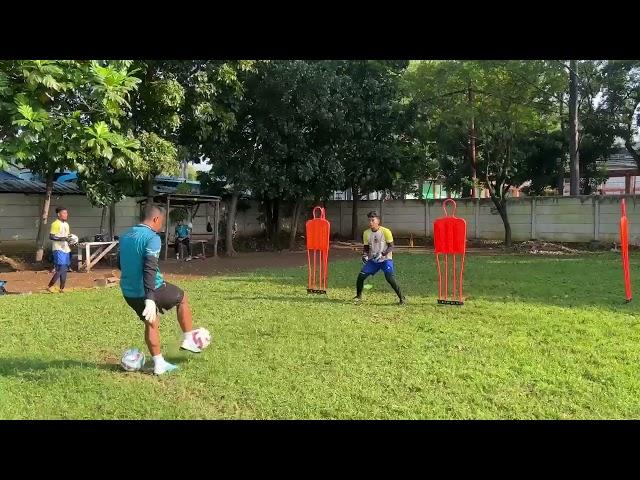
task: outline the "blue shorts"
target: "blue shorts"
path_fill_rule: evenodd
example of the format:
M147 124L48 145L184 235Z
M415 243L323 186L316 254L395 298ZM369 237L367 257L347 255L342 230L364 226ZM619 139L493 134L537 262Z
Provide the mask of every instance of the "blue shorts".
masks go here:
M53 253L53 261L54 265L70 265L71 263L71 253L66 253L62 251L58 250L54 250Z
M382 262L376 262L372 260L368 260L363 266L361 272L368 275L375 275L380 269L385 273L394 273L394 266L392 260L386 260Z

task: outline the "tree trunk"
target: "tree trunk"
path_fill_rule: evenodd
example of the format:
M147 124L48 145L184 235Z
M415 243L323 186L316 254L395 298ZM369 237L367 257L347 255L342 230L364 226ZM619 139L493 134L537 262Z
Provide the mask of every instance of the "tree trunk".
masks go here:
M512 248L512 234L507 212L507 199L503 198L501 199L492 194L491 198L499 213L503 222L505 232L504 243L506 248Z
M265 217L265 232L267 241L270 241L272 238L272 227L271 229L272 221L272 213L271 200L266 197L263 201Z
M148 203L152 203L153 201L154 193L153 188L154 176L150 174L146 178L145 183L145 190L147 198ZM168 216L168 211L167 214Z
M104 230L104 225L107 212L109 207L107 205L103 205L101 215L100 232L99 230L100 234L103 234Z
M570 195L580 195L580 189L579 154L578 147L579 143L578 122L578 85L576 72L577 64L577 60L570 60L570 80L569 103L570 125Z
M44 256L45 238L47 238L47 229L49 212L53 187L53 173L48 173L46 179L46 190L42 208L37 237L37 248L35 258L36 262L42 262Z
M271 242L273 246L278 246L278 235L280 222L279 215L279 199L264 199L265 221L265 227L267 240Z
M359 190L357 186L352 186L352 229L351 236L353 240L359 240L358 227L358 212L359 194Z
M109 235L111 240L113 240L116 234L115 228L116 220L116 202L112 202L109 207Z
M280 242L279 235L281 228L280 205L280 200L276 198L273 201L272 205L273 211L272 216L273 232L272 237L274 240L274 246L279 249L280 247Z
M233 230L235 222L238 201L240 196L239 192L233 192L232 195L227 215L226 232L226 240L225 244L226 248L226 256L233 256L238 255L233 246Z
M564 150L558 160L558 164L557 167L558 171L558 175L556 181L556 186L558 196L563 196L564 192L564 174L565 170L564 159ZM564 99L561 95L559 103L559 109L560 127L562 134L563 144L565 139L565 125L563 120L564 116Z
M291 227L289 243L289 250L294 251L296 248L296 237L298 225L300 214L303 208L304 202L303 198L299 198L295 203L293 211L293 215L291 221Z
M472 183L471 198L477 198L477 177L476 154L476 134L474 117L472 116L470 120L469 131L469 152L472 176L471 174ZM468 101L470 106L473 107L474 97L474 93L471 87L471 83L469 83L468 94Z

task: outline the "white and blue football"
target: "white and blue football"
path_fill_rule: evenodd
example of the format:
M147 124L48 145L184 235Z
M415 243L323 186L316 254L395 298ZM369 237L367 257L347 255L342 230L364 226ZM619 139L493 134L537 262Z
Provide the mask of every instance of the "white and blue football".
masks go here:
M122 368L126 371L132 372L137 371L141 369L145 362L145 357L144 353L137 348L131 348L124 352L121 358L121 364Z

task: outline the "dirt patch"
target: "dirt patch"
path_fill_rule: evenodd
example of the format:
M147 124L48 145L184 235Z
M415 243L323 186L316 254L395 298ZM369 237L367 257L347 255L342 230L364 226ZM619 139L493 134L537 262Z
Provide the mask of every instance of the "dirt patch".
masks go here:
M520 253L525 253L535 255L574 255L584 253L586 250L581 250L554 243L541 241L526 241L514 245L514 251Z
M233 257L220 256L216 258L196 259L188 262L169 259L160 263L162 271L168 281L177 281L244 272L270 267L282 268L303 266L307 264L306 249L294 251L240 253ZM467 255L504 255L504 253L542 255L575 255L595 250L610 249L609 245L601 244L599 249L589 245L573 245L569 247L565 245L540 241L529 241L515 244L513 249L506 251L500 242L468 242ZM44 293L52 274L50 266L36 266L17 261L21 271L0 272L0 280L6 281L7 292L11 294L24 293ZM119 277L119 271L106 266L99 266L88 273L69 272L66 291L104 287L98 287L98 283L105 284L105 279L112 277ZM329 256L330 261L359 257L362 250L362 244L354 241L334 241ZM396 249L398 253L407 254L434 255L432 246L417 246L411 247L398 245Z
M229 257L221 256L217 258L195 259L189 262L179 261L172 259L160 262L161 270L168 281L195 279L238 272L245 272L267 267L281 268L303 266L307 264L306 250L290 252L270 252L242 253L235 257ZM52 275L48 268L35 271L19 271L0 274L0 280L7 281L6 288L9 294L26 293L46 293L46 287ZM91 288L105 288L97 286L98 282L111 277L120 277L120 271L108 267L97 267L88 273L70 272L67 277L66 292ZM359 255L351 249L332 248L329 255L330 261L348 258Z
M238 272L251 271L258 269L271 267L282 268L302 266L307 264L307 257L306 250L293 251L241 253L233 257L221 256L217 258L209 258L202 260L194 260L187 262L170 259L161 263L161 271L166 274L167 278L183 279L201 277ZM352 249L334 248L330 250L329 261L353 257L357 254Z
M7 282L5 288L9 294L24 293L45 293L47 285L53 274L50 270L45 269L35 271L31 270L3 273L0 274L0 279ZM119 276L119 272L115 271L110 268L99 268L88 273L70 272L67 276L67 285L64 291L68 292L80 289L94 288L98 288L96 280L104 280L109 277Z

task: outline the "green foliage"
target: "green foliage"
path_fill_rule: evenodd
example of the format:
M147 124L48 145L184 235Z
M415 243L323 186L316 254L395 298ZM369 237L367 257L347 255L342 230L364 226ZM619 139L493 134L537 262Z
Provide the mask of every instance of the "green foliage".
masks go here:
M169 213L169 218L171 222L171 223L175 224L182 221L187 220L189 217L189 212L184 208L172 208Z
M169 175L174 175L178 173L179 169L179 164L177 160L177 150L174 143L161 137L153 132L142 131L138 136L140 141L140 152L141 162L136 166L141 175L149 175L153 177L161 173Z
M335 73L322 62L292 61L257 62L253 69L241 74L244 90L236 105L235 128L228 130L224 137L216 136L203 145L205 155L211 159L212 167L207 183L213 185L221 181L225 182L229 189L238 192L250 190L258 197L290 199L310 194L325 195L339 184L340 166L335 147L335 132L339 124L339 94Z
M542 61L440 61L419 63L406 77L414 101L421 105L429 153L440 162L448 189L467 192L472 188L468 141L471 119L475 122L477 142L477 162L480 184L491 188L498 198L503 198L511 185L519 185L534 176L537 166L533 160L540 150L549 147L531 148L532 145L558 128L558 97L562 94L564 86L559 68ZM545 177L543 183L548 183L552 177Z
M568 86L566 65L558 61L259 61L203 60L184 61L120 60L77 61L0 61L0 167L8 161L23 165L46 177L64 169L76 169L91 201L98 206L135 190L159 173L177 174L179 162L209 159L213 167L205 182L219 194L251 192L257 197L283 201L327 198L334 190L351 187L362 194L379 189L397 193L411 193L420 180L442 176L449 190L467 193L472 185L469 155L469 126L472 119L476 126L478 179L499 199L504 199L509 186L531 181L530 192L541 192L555 183L567 165L566 91ZM615 137L621 137L640 163L634 136L638 122L640 64L633 61L584 61L577 63L580 82L581 166L586 194L607 176L596 163L610 154ZM191 168L188 175L191 180L198 174Z
M109 196L120 197L122 193L107 185L121 173L128 175L135 171L135 165L139 160L137 152L138 142L124 134L120 127L120 120L128 112L130 95L140 81L131 75L131 67L127 62L113 61L5 61L0 63L0 117L8 121L1 128L0 156L26 167L48 179L52 179L55 172L70 169L78 170L81 182L87 187L90 200L101 205Z
M247 93L250 107L243 111L245 131L251 131L250 138L255 139L251 147L251 175L254 181L251 186L261 197L288 200L309 195L325 197L340 185L343 173L338 147L345 115L341 87L342 80L331 63L311 61L275 61L261 64L258 69L258 73L247 81Z
M191 164L187 165L187 179L191 181L193 181L197 180L198 172Z
M603 123L613 135L620 137L623 141L627 150L634 158L640 169L640 151L637 140L637 134L640 127L640 61L616 61L610 60L600 65L601 69L603 91L602 102L597 110L603 117Z
M185 107L182 112L183 126L180 132L180 144L187 148L194 158L199 158L202 153L206 154L210 152L210 146L219 142L223 142L236 125L236 119L235 115L240 105L244 92L243 78L255 69L254 61L207 60L178 63L174 62L173 68L185 89Z
M401 89L401 76L409 62L399 61L340 61L337 70L347 78L344 100L345 113L343 142L341 152L342 163L345 171L344 184L345 188L354 188L361 193L392 188L401 176L405 166L410 174L415 173L419 168L410 164L412 159L423 159L424 149L413 142L413 137L410 133L411 122L403 102L403 93Z
M127 124L140 139L142 146L141 152L142 162L138 167L140 172L150 178L160 173L177 174L180 160L195 158L199 159L202 153L202 143L223 137L226 132L235 125L233 113L235 97L242 94L242 86L238 78L239 73L251 68L252 62L242 61L140 61L135 64L141 84L134 102L132 115Z
M181 194L187 194L191 193L191 186L187 182L183 182L178 185L176 189L176 193Z

